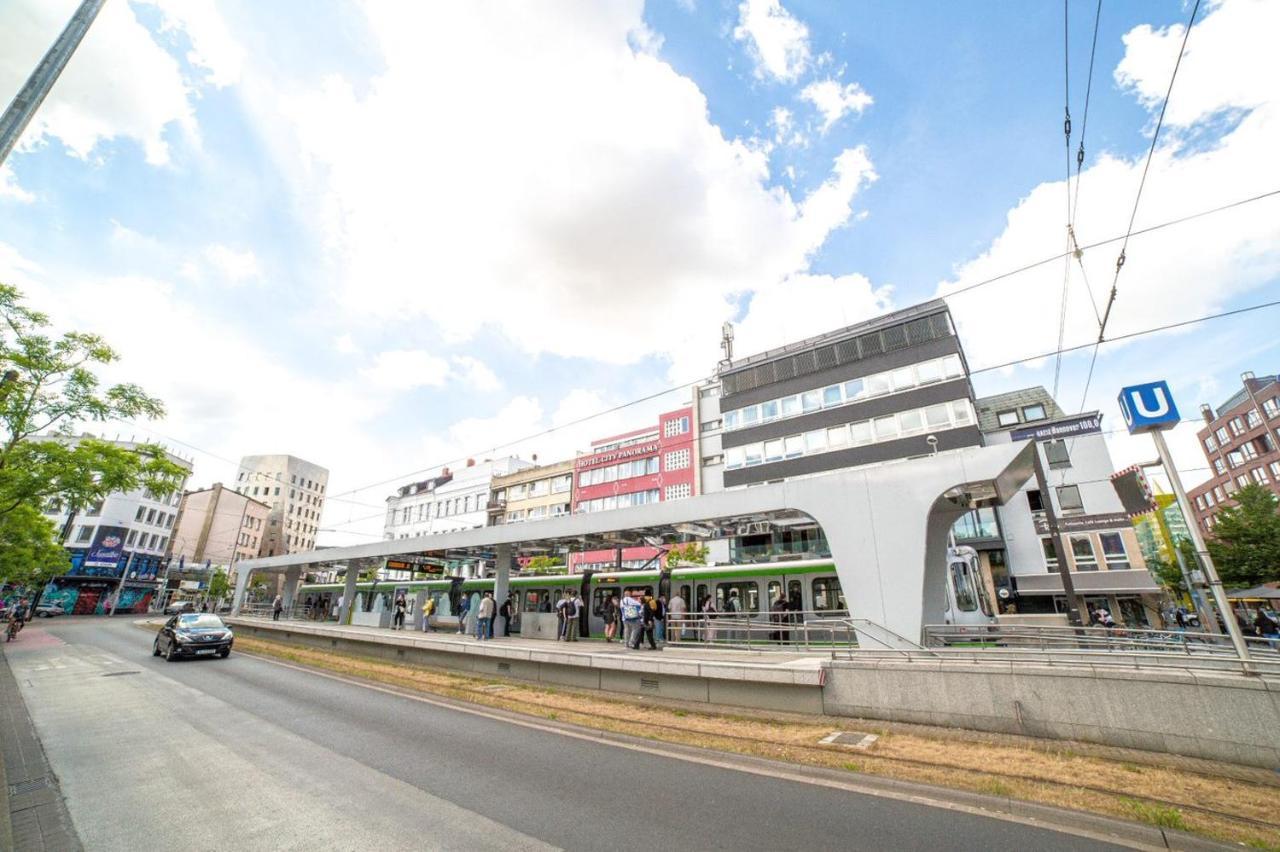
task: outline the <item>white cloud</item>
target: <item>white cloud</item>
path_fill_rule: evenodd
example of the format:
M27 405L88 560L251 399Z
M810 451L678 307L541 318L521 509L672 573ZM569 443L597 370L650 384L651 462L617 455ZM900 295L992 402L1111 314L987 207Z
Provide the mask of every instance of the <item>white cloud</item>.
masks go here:
M874 102L872 98L858 83L841 84L833 79L811 82L800 93L800 98L813 104L823 116L821 132L825 133L846 114L860 114Z
M127 2L107 3L25 133L19 148L28 149L45 137L57 137L75 157L87 158L99 142L127 136L142 144L147 162L157 166L169 162L168 128L175 125L195 139L196 127L189 91L176 61L155 42ZM0 6L0 92L16 93L78 6L76 0L20 0Z
M252 280L261 280L263 274L257 258L253 251L248 249L238 250L218 243L206 247L202 253L205 261L224 282L233 285L240 285Z
M562 15L539 8L372 3L365 7L386 68L362 93L336 77L302 98L281 98L276 111L292 120L301 152L303 192L321 191L318 221L340 277L340 309L370 321L430 319L450 344L468 340L488 325L527 350L625 363L669 351L673 324L700 325L713 334L732 315L741 296L800 272L831 231L848 221L854 194L874 173L863 148L840 154L829 179L807 197L795 199L771 180L766 154L748 143L727 138L708 118L706 99L692 82L655 57L635 49L631 38L643 25L641 4L574 4ZM403 104L420 100L424 82L447 80L462 66L477 69L464 86L433 86L431 110L405 110ZM459 132L439 132L442 115L448 115ZM428 166L405 170L406 161Z
M483 392L495 391L501 389L502 384L492 369L478 359L470 356L454 356L452 359L455 375L463 384L472 389Z
M1170 105L1189 100L1178 121L1204 117L1224 109L1254 107L1259 95L1234 82L1241 73L1266 81L1271 98L1251 111L1215 145L1183 152L1176 131L1156 150L1136 223L1139 228L1257 193L1259 175L1274 173L1274 152L1280 149L1280 58L1264 34L1278 10L1274 4L1242 4L1215 8L1196 28ZM1280 273L1280 216L1259 204L1133 239L1119 281L1119 295L1106 331L1111 335L1207 313ZM1056 263L957 297L951 303L975 365L1045 349L1045 341L1056 340L1063 267ZM959 266L953 279L939 286L940 295L1064 249L1064 183L1057 181L1038 185L1009 212L1004 230L983 254ZM1076 228L1081 245L1125 233L1146 154L1127 159L1107 155L1083 174ZM1169 58L1145 47L1145 39L1158 38L1142 27L1126 36L1126 44L1142 46L1120 64L1134 89L1142 92L1161 76L1167 86ZM1077 268L1073 267L1066 339L1069 344L1097 337L1097 321ZM1089 250L1083 259L1100 311L1112 280L1118 245ZM1235 55L1233 62L1216 65L1192 60L1199 54L1209 57ZM1219 93L1245 90L1252 93L1239 104L1223 100Z
M191 48L186 55L188 62L207 71L209 83L220 88L237 83L240 79L246 59L245 49L234 37L213 0L142 0L162 10L163 19L162 29L167 32L183 32L190 41Z
M334 348L339 354L348 355L356 355L362 352L361 348L356 344L350 333L343 333L334 339Z
M784 82L795 82L810 64L809 32L805 24L796 19L776 0L744 0L739 6L739 21L733 32L735 40L747 43L748 51L755 63L755 76L762 79L771 78Z
M0 169L0 198L9 198L22 203L29 203L35 200L35 196L21 187L17 182L10 167L4 164Z
M361 371L361 375L377 389L391 391L407 391L423 387L442 387L452 373L449 363L444 359L421 350L384 350L376 356L372 365Z

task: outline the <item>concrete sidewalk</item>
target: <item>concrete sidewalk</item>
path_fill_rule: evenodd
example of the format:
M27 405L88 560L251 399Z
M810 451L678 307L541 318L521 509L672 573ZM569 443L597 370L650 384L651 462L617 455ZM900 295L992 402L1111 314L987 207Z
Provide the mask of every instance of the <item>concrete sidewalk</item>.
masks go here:
M0 656L0 849L40 852L82 849L64 802L57 778L53 774L9 663L8 655L23 653L25 649L45 646L51 641L61 643L40 628L28 625L13 643L6 643L4 652Z

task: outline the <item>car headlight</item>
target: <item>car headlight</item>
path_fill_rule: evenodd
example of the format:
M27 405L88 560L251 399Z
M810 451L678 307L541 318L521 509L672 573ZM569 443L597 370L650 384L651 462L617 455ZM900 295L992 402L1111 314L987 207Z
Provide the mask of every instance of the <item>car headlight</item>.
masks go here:
M183 632L176 632L175 635L175 639L180 643L185 643L190 641L191 637L187 634Z
M233 634L230 630L226 630L222 638L225 640L233 640Z

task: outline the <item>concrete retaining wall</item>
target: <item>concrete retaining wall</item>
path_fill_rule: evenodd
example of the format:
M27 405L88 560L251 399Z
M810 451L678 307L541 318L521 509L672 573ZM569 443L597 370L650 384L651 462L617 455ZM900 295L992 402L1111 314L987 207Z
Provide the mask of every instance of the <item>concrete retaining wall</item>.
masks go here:
M795 675L789 672L754 671L748 666L648 657L580 660L568 652L506 650L496 643L469 646L466 652L430 646L423 638L407 641L392 633L383 641L363 637L339 635L336 631L304 627L290 629L285 625L267 627L240 620L232 622L238 635L292 643L313 648L361 655L395 662L452 670L470 674L508 677L540 683L717 704L815 714L822 713L823 701L819 670Z
M1069 739L1163 752L1270 768L1280 767L1280 682L1252 677L1179 671L1096 670L1063 666L1044 667L926 662L838 662L832 662L823 694L826 714L966 728L1056 739Z

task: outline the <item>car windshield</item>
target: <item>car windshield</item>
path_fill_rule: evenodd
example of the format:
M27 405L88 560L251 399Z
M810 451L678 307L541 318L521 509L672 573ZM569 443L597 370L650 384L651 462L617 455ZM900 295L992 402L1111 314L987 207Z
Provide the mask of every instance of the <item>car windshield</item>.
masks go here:
M224 624L218 616L205 614L181 615L177 626L183 629L194 629L223 628Z

